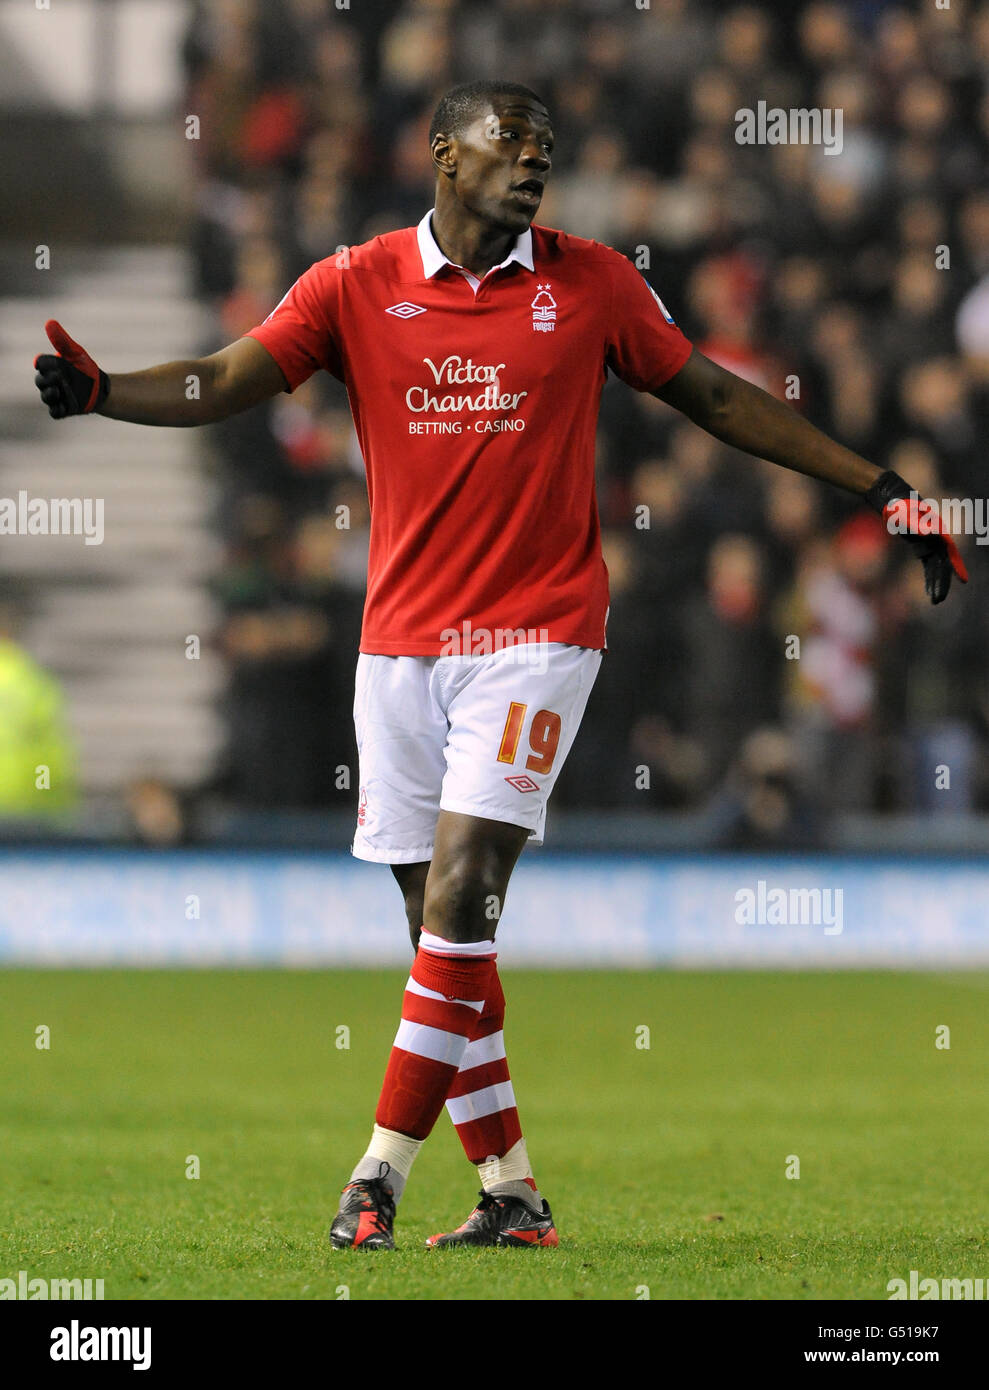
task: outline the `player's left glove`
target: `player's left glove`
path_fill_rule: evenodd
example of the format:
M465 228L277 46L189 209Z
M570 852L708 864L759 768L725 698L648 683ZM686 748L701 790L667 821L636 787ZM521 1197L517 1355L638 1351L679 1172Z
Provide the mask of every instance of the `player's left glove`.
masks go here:
M34 363L36 371L35 382L53 420L94 411L104 402L109 392L109 377L97 365L85 350L71 338L56 320L48 320L45 325L46 333L58 355L42 354L36 357Z
M935 508L923 505L916 492L894 471L885 471L865 494L865 499L882 517L888 528L891 520L895 523L894 533L901 534L923 565L926 591L934 605L941 602L948 596L953 572L963 582L967 582L968 574L956 544Z

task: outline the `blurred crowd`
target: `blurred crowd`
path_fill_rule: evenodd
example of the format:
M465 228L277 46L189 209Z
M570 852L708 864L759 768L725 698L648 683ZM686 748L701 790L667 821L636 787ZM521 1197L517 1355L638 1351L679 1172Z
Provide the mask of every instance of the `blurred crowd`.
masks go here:
M311 262L420 218L433 201L427 130L437 99L453 83L491 75L530 84L549 104L557 137L554 172L537 221L611 244L638 263L699 350L790 402L831 435L933 497L981 497L989 393L989 5L814 0L779 6L676 0L454 0L199 0L183 44L189 111L201 115L193 249L200 293L215 306L215 347L255 327ZM980 546L962 542L973 579L935 610L924 597L921 568L854 497L728 449L658 402L611 380L604 392L598 449L599 499L612 592L608 656L556 795L558 805L705 812L725 845L811 844L830 817L851 811L937 812L989 809L989 615L981 601ZM216 580L226 615L221 641L231 671L226 789L238 803L260 807L347 806L355 790L336 769L356 766L350 711L365 573L368 518L363 469L342 386L323 373L295 392L213 430L226 563ZM766 106L841 109L843 146L738 144L736 111Z

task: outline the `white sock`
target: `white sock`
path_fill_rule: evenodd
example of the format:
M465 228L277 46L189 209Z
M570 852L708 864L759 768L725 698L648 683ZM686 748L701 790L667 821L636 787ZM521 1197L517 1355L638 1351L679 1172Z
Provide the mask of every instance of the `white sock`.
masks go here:
M375 1124L367 1151L353 1171L350 1181L383 1177L392 1188L396 1204L400 1200L414 1160L424 1141L415 1139ZM381 1164L387 1164L387 1171L381 1172Z
M423 929L420 935L419 945L426 950L439 954L451 956L481 956L496 955L495 941L487 940L459 943L446 940Z
M534 1180L524 1137L519 1139L504 1156L487 1159L476 1166L484 1190L495 1195L520 1197L536 1210L541 1210L542 1196L534 1185Z

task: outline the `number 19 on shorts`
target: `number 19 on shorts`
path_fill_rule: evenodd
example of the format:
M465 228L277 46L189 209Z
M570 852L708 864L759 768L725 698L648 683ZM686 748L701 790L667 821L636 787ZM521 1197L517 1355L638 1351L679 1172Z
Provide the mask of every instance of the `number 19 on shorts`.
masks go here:
M528 732L528 746L530 750L525 763L526 769L544 775L551 771L558 748L562 724L561 718L557 713L541 708L532 715ZM512 701L510 704L496 761L509 764L515 763L529 705Z

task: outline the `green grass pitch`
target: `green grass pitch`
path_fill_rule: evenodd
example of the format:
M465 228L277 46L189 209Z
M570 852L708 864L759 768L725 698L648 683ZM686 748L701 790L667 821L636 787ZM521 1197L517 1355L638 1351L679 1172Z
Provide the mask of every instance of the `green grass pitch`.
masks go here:
M425 1236L460 1223L472 1207L477 1183L445 1114L417 1160L396 1224L396 1253L333 1252L325 1240L340 1188L364 1147L400 1004L403 972L76 972L0 972L0 1277L103 1278L109 1299L353 1299L885 1299L893 1277L989 1277L982 1225L988 1101L989 979L984 974L506 972L508 1054L536 1175L554 1210L562 1241L557 1251L426 1251ZM941 1025L950 1027L950 1050L934 1046ZM35 1046L42 1024L50 1029L50 1049ZM186 1177L189 1155L199 1159L199 1180ZM799 1179L785 1176L790 1155L799 1158Z

